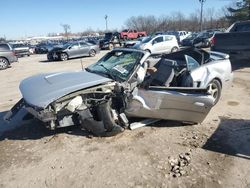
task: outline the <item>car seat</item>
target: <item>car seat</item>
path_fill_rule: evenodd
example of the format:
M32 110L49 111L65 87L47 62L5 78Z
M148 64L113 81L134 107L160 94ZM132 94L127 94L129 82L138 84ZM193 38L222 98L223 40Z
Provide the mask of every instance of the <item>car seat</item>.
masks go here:
M158 70L152 75L151 75L148 81L147 85L150 86L162 86L169 87L169 86L173 79L175 74L174 73L175 61L169 60L162 58L154 67Z

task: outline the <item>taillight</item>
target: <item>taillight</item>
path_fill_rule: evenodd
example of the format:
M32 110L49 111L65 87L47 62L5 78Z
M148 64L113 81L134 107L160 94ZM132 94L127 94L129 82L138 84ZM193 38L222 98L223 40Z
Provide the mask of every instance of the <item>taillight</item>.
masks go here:
M15 57L16 55L15 51L12 51L12 53Z
M215 37L214 35L211 40L211 46L214 46L215 44L215 40L216 42Z

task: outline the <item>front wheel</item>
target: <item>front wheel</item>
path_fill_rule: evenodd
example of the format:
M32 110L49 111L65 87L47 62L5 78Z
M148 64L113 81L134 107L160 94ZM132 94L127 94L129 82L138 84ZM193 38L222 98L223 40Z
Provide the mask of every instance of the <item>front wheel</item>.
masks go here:
M61 53L60 56L61 61L64 61L68 59L68 55L65 53Z
M108 47L109 50L111 50L115 47L114 46L111 42Z
M212 80L209 84L207 88L208 93L211 94L214 99L214 105L217 104L218 100L219 101L221 95L221 91L222 87L220 82L218 80L214 79L215 80Z
M7 59L3 58L0 58L0 70L4 70L4 69L8 68L9 64Z

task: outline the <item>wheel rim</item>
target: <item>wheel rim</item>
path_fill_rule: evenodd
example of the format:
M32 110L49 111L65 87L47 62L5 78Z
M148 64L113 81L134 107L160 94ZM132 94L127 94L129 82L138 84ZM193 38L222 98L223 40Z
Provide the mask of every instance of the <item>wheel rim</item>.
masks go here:
M91 57L95 56L95 51L93 50L90 51L90 55Z
M113 48L113 45L111 43L109 46L110 50L114 49Z
M61 53L61 58L63 61L67 59L67 55L63 53L62 55Z
M211 94L215 101L216 99L217 101L218 96L218 92L219 90L217 85L213 82L209 84L208 87L208 93Z
M176 52L178 50L175 46L172 50L172 52Z
M4 59L1 58L0 61L0 69L4 69L8 66L8 62Z

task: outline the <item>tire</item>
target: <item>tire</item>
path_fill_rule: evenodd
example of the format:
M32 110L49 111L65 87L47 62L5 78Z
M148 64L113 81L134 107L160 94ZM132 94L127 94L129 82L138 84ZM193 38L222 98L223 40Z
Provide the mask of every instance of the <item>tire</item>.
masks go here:
M63 61L68 60L68 55L65 53L61 53L60 56L60 60Z
M217 103L219 100L221 96L221 91L222 87L220 82L218 81L220 80L215 79L211 81L208 85L207 90L209 94L211 94L214 99L214 105L217 104Z
M171 50L171 53L177 52L178 50L178 48L177 47L173 47Z
M90 58L91 57L94 57L96 55L96 51L92 49L91 49L89 53Z
M114 46L113 43L110 43L108 47L109 50L113 50Z
M7 59L5 58L0 58L0 70L3 70L8 68L9 67L9 63Z

